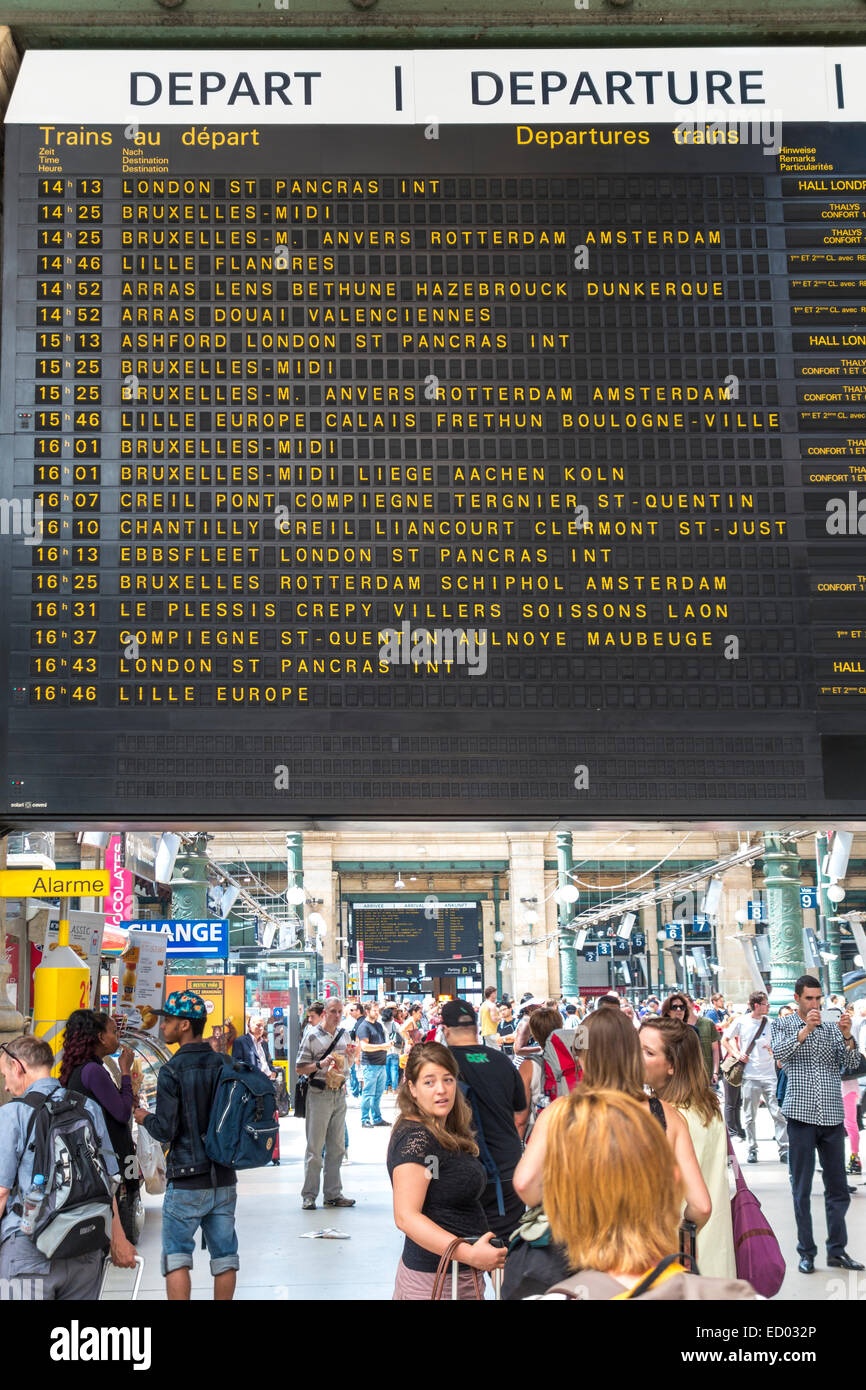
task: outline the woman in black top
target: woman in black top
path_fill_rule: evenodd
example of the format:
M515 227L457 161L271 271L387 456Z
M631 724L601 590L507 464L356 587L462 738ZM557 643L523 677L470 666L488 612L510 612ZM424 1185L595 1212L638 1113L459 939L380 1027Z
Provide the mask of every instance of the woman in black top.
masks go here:
M398 1091L397 1105L400 1115L390 1140L387 1162L393 1193L395 1223L406 1236L393 1296L397 1300L430 1300L440 1259L456 1236L464 1239L454 1252L460 1263L458 1299L478 1298L475 1272L502 1268L507 1250L492 1245L480 1199L488 1180L470 1127L471 1111L458 1089L458 1065L448 1049L437 1043L416 1044L407 1058L405 1083ZM451 1277L444 1282L450 1298Z

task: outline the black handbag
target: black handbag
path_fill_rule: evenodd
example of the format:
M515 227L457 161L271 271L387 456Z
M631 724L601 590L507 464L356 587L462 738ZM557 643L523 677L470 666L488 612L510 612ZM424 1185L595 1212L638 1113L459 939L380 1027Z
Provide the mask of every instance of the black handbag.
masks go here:
M306 1075L297 1079L294 1095L293 1113L295 1118L305 1118L306 1112L306 1102L309 1083L309 1079Z
M866 1054L861 1054L860 1062L856 1070L852 1071L841 1071L841 1079L845 1080L852 1079L860 1079L866 1077Z
M124 1234L131 1244L138 1245L144 1225L145 1214L138 1181L132 1180L122 1183L116 1195L118 1214Z
M286 1083L285 1074L282 1068L277 1068L278 1076L274 1084L276 1093L277 1107L277 1112L280 1117L284 1117L288 1115L290 1111L289 1097Z
M539 1232L532 1241L523 1240L520 1226L512 1235L505 1264L500 1296L503 1301L520 1301L532 1295L543 1293L551 1286L549 1280L557 1282L568 1276L570 1269L564 1248L554 1243L548 1225L539 1206L524 1215L521 1225L525 1230L531 1221L531 1230Z

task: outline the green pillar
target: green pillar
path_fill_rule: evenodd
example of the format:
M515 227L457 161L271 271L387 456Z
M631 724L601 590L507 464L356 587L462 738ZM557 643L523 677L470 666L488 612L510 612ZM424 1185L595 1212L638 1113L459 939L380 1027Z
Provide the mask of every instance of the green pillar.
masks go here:
M502 934L501 927L500 877L498 873L494 873L493 878L494 937L495 979L498 1000L502 995L502 943L500 938Z
M803 928L799 878L799 859L796 851L782 844L780 834L768 833L764 835L764 885L767 891L772 965L771 1015L775 1016L782 1004L792 1001L795 981L805 972L802 932Z
M560 992L566 996L575 996L578 992L578 978L577 955L574 945L574 932L570 925L573 915L573 904L564 902L558 904L558 936L560 975ZM558 884L560 888L572 884L571 873L573 861L571 832L558 832L556 836Z
M286 832L287 880L288 922L296 933L300 942L306 946L305 907L305 897L303 879L303 839L302 832ZM293 889L299 889L303 894L298 902L293 902L290 895Z
M171 883L171 917L176 920L206 920L209 916L207 904L208 870L207 844L210 837L204 832L195 835L192 847L182 847L176 858ZM170 974L206 974L206 962L200 957L172 959Z
M656 912L656 943L658 967L658 979L657 984L660 1003L666 993L665 974L665 941L660 939L664 924L662 901L657 898L655 906ZM658 891L660 887L661 879L657 870L654 876L654 887ZM650 979L649 984L650 992L655 992Z
M302 832L288 832L286 836L287 867L289 878L289 887L301 881L303 873L303 839Z
M203 832L195 835L192 847L181 849L176 859L171 884L172 894L171 911L173 919L188 920L203 920L208 918L207 897L209 860L207 854L208 835Z
M839 920L836 916L837 908L831 901L827 895L830 879L824 875L822 866L829 851L829 839L826 833L820 833L815 836L816 856L816 883L818 891L818 908L819 936L826 940L829 953L836 957L827 963L826 970L822 972L826 975L825 988L828 993L842 993L843 986L842 980L841 939Z

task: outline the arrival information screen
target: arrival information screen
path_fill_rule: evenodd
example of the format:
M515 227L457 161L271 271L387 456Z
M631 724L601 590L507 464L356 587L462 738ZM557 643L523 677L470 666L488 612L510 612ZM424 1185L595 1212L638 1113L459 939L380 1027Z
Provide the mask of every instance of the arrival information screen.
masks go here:
M422 904L402 903L356 903L352 906L352 948L363 943L365 961L428 962L477 957L479 953L480 917L477 905L458 902L437 902L432 909Z
M362 814L710 815L851 813L866 806L866 149L862 49L629 53L374 53L230 53L28 54L6 131L2 416L6 701L5 812L13 819L104 816Z

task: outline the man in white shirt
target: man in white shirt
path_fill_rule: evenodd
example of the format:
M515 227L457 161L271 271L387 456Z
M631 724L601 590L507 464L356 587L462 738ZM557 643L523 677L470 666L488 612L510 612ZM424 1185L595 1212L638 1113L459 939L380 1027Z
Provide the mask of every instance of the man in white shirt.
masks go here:
M723 1034L726 1050L746 1063L741 1089L744 1121L748 1146L748 1163L757 1163L756 1117L762 1097L773 1120L780 1161L787 1164L788 1152L787 1124L776 1099L777 1074L770 1042L771 1034L768 997L765 992L755 991L749 997L749 1012L736 1018ZM751 1050L746 1058L751 1043Z

